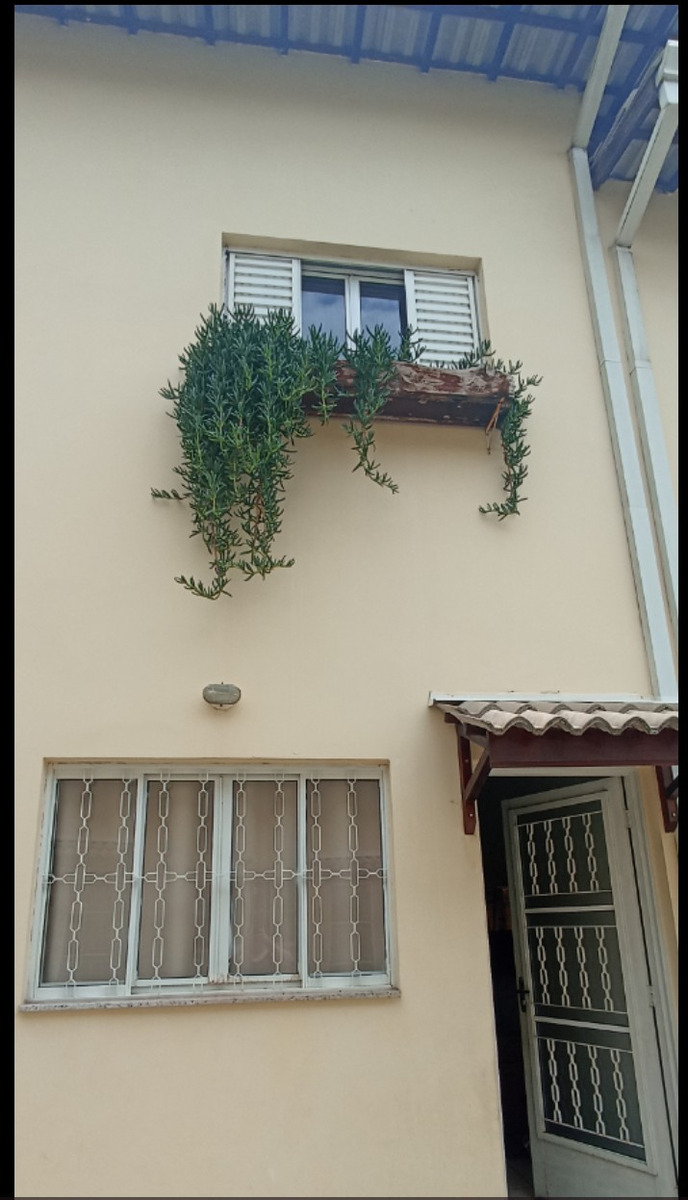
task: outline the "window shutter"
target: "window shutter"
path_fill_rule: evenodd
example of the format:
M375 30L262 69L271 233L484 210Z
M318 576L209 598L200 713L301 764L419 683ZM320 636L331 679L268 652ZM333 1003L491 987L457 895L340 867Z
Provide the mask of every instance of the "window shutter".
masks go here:
M420 360L427 364L442 362L450 363L473 351L479 340L475 296L475 280L471 275L447 271L418 271L406 269L405 276L408 320L426 349Z
M271 309L287 309L291 311L299 330L301 318L300 287L300 261L289 257L273 256L236 252L229 252L228 259L226 307L231 313L237 306L252 305L257 316L264 318Z

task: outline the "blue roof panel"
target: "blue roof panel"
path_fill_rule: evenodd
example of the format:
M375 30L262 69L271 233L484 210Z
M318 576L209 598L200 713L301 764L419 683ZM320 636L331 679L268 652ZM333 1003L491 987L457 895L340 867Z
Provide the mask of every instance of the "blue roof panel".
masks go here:
M210 44L222 41L266 46L284 54L296 50L337 55L355 63L367 59L401 64L420 70L451 70L477 73L493 81L508 78L550 87L584 90L608 5L438 5L432 4L250 5L16 5L14 11L66 23L72 21L115 26L134 34L144 31L202 38ZM598 187L608 179L632 181L659 112L654 77L667 41L678 37L678 5L631 5L589 145L594 186ZM657 181L658 191L674 191L677 186L678 134Z

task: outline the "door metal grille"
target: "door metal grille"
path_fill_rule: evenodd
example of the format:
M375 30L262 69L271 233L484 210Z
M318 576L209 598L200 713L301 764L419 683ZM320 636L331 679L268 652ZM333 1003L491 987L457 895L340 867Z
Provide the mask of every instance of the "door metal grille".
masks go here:
M518 844L523 887L527 942L543 1117L545 1132L646 1162L616 915L613 898L601 799L597 799L517 815Z

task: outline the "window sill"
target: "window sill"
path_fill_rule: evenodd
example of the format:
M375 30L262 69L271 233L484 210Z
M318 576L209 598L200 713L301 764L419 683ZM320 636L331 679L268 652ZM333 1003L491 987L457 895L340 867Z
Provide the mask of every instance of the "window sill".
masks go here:
M394 390L378 419L463 426L484 429L498 409L496 424L500 428L510 403L508 376L495 372L490 372L484 367L462 370L449 370L412 363L398 362L396 366L397 378ZM341 362L337 366L337 382L344 391L353 391L354 371ZM337 399L333 414L348 416L353 414L353 399L344 396ZM317 411L317 400L309 395L305 400L307 411Z
M330 990L316 989L306 989L290 992L276 992L266 989L245 989L236 993L218 992L179 995L141 996L132 996L109 999L105 998L77 1000L26 1001L19 1006L19 1012L63 1011L97 1009L128 1008L189 1007L204 1005L271 1002L278 1003L298 1001L362 1000L401 998L400 988L391 986L379 988L343 988Z

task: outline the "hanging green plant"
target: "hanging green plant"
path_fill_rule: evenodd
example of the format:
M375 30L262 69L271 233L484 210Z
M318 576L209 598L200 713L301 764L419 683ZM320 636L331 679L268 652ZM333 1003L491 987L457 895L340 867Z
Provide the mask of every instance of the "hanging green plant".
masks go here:
M394 493L398 492L398 486L373 458L375 450L373 428L373 421L383 410L392 391L396 375L395 364L399 356L393 352L389 333L380 326L372 332L368 331L364 334L357 332L352 335L351 342L343 354L344 364L354 370L356 381L354 397L354 416L344 427L353 442L359 459L353 470L362 469L365 475L381 486L386 487ZM406 350L402 345L401 354Z
M396 491L396 485L374 460L373 419L384 406L391 389L395 359L389 335L380 326L366 335L355 335L348 353L335 338L314 327L304 339L297 334L291 314L283 310L272 311L261 321L250 307L236 309L231 315L213 305L179 359L183 377L177 386L169 382L159 393L174 404L170 416L178 423L183 461L174 469L184 483L184 491L152 489L154 499L189 500L193 515L193 536L200 535L210 555L211 584L181 575L175 580L194 594L211 600L227 594L230 573L238 570L246 579L293 565L293 559L273 556L273 543L281 528L285 488L291 476L295 441L313 434L303 403L305 395L315 398L314 410L323 424L329 420L338 396L336 365L341 359L355 370L358 383L354 398L354 414L344 428L353 439L360 469L377 483ZM409 359L414 354L408 334L400 351Z
M315 327L301 338L289 312L276 309L260 320L249 306L230 313L212 306L195 331L195 339L180 356L181 382L163 387L160 394L174 405L169 415L178 423L182 463L174 469L184 483L184 491L152 489L153 498L189 502L192 512L192 536L200 536L210 556L211 581L208 585L192 576L177 576L176 581L194 594L211 600L227 594L231 572L238 572L246 579L293 565L294 559L273 556L273 544L282 527L285 489L292 472L296 441L313 434L309 413L328 423L342 397L348 401L350 416L344 427L353 443L358 469L380 486L396 493L398 486L376 461L373 423L382 413L396 386L398 362L417 362L424 349L407 329L399 348L394 348L389 334L382 326L353 335L345 346ZM527 390L541 382L536 376L521 378L521 364L498 361L488 342L481 343L475 353L450 366L456 370L483 366L508 376L511 385L498 404L486 431L496 428L504 401L509 400L501 434L505 463L503 478L508 500L479 508L482 513L495 513L500 519L519 512L521 486L527 474L524 426L534 397ZM353 382L352 390L343 390L338 383L343 368Z
M524 460L530 455L530 448L525 439L526 420L530 416L534 397L528 389L539 386L542 381L541 377L534 375L525 378L521 375L522 365L521 361L506 363L496 356L489 341L482 341L473 354L466 355L458 362L451 365L459 370L486 366L491 372L498 372L508 376L510 382L508 407L500 432L505 469L502 476L507 499L501 502L493 502L478 508L481 514L497 514L499 521L510 515L520 515L520 506L525 500L520 491L528 473L528 467ZM501 399L486 429L489 454L492 434L497 425L503 402Z

